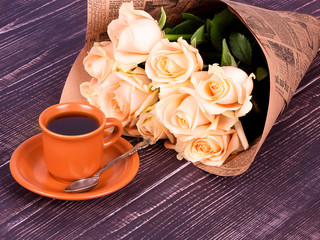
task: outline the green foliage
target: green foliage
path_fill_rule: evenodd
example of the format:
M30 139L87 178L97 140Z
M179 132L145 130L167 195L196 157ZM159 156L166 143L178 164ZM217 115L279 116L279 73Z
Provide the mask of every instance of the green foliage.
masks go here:
M161 14L158 25L159 25L160 29L164 29L162 28L164 27L166 22L166 17L167 19L165 11L163 7L161 7Z
M192 34L202 25L198 23L200 22L193 22L193 21L188 19L188 20L185 21L177 25L173 28L171 29L170 34L178 34L182 33L187 34Z
M230 43L230 48L235 57L239 59L242 62L248 65L251 65L252 61L252 50L251 45L249 41L243 34L239 33L231 33L230 38L229 45Z
M175 41L180 37L182 37L190 43L190 44L198 49L206 65L219 62L223 66L236 66L242 69L248 73L254 72L258 81L265 79L268 75L268 70L262 51L254 37L239 19L227 8L222 10L222 11L215 13L212 19L202 19L199 17L189 13L182 13L183 22L176 24L169 23L164 21L166 14L162 8L160 22L166 37L171 41Z
M212 26L210 25L212 25L212 21L209 19L207 19L205 23L206 31L206 38L209 39L210 39L210 30Z
M205 40L205 25L202 25L201 27L196 30L196 31L192 36L190 42L191 40L191 45L195 47L199 44L203 43Z
M237 64L229 49L225 39L223 39L222 44L222 53L221 62L221 66L232 66L237 67Z
M168 23L165 24L165 30L164 28L165 35L170 41L174 41L178 39L181 35L185 40L190 40L190 42L196 38L198 39L197 42L202 40L198 38L202 36L199 35L203 35L200 32L196 33L197 32L199 28L201 28L204 23L205 22L198 17L192 14L188 13L182 13L182 17L186 20L179 24L175 25ZM191 37L195 34L194 38Z
M221 51L222 49L222 41L225 37L226 34L229 30L232 24L234 19L234 15L227 9L226 9L221 12L215 15L211 22L210 33L210 38L213 46L216 50Z
M183 20L184 19L189 20L193 22L193 23L202 24L206 22L204 21L200 18L192 14L188 13L182 13Z
M269 73L268 72L264 67L257 67L256 70L255 76L256 74L256 80L259 81L260 81L267 77Z

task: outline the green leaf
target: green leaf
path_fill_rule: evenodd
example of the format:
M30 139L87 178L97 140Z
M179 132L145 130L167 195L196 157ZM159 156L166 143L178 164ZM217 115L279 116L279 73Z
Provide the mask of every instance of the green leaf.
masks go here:
M251 99L252 105L253 103L253 108L252 108L254 112L260 113L261 111L260 107L259 106L255 100L253 99Z
M172 28L170 34L192 34L203 24L196 23L190 20L187 20L179 24Z
M186 40L189 41L191 39L192 35L193 34L167 34L166 32L165 37L168 38L169 41L175 41L179 38L181 37Z
M167 33L170 33L171 29L172 28L167 28L163 29L163 30L165 34Z
M256 79L257 81L261 81L263 79L268 76L269 73L268 72L264 67L257 67L256 72Z
M166 22L164 26L164 30L166 28L170 28L170 29L174 27L176 24L170 22Z
M191 33L193 32L193 28L191 24L191 22L192 21L189 20L185 21L177 25L171 29L170 34L176 34Z
M166 17L167 19L165 11L163 7L161 7L161 14L158 25L159 25L160 29L164 29L163 28L166 22Z
M206 32L209 36L207 37L210 37L210 33L212 22L210 19L207 19L206 22L205 26L206 24Z
M193 22L198 22L199 24L203 24L204 22L202 19L190 13L182 13L182 15L183 19L190 20Z
M242 62L248 65L251 65L252 61L252 50L251 45L249 41L243 34L239 33L232 33L230 36L230 42L229 40L230 47L232 54Z
M191 45L195 47L196 49L196 46L204 42L205 40L205 25L203 25L199 28L198 28L196 32L192 35L191 40Z
M196 37L192 39L191 40L191 44L195 49L197 45L197 38Z
M226 41L227 40L223 39L222 44L222 53L221 62L221 66L232 66L237 67L237 64L234 58L231 54Z
M219 51L223 50L222 49L222 47L221 43L227 32L230 28L234 19L235 19L233 14L227 9L226 9L221 12L215 15L211 23L210 36L210 37L213 47Z

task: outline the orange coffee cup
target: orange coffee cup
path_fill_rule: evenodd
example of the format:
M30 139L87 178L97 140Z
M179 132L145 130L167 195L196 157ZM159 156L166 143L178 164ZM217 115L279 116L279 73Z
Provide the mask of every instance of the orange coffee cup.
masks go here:
M121 122L114 118L106 118L103 112L98 108L88 104L72 102L73 103L63 103L51 106L42 112L39 118L39 123L42 130L43 154L46 167L51 175L58 180L67 181L73 181L93 175L101 166L102 162L103 151L118 140L122 133L123 128ZM89 132L76 135L69 135L62 133L58 133L48 129L48 123L56 119L67 118L71 116L78 116L87 117L97 122L97 128ZM106 128L114 127L111 133L107 132Z

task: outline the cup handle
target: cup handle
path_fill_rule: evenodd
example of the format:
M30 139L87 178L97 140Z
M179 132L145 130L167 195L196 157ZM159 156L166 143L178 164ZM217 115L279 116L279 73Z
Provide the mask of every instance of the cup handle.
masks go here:
M114 143L121 137L123 129L122 123L117 119L113 118L106 118L105 131L107 128L114 127L113 131L112 133L104 132L104 139L103 146L105 150L107 148Z

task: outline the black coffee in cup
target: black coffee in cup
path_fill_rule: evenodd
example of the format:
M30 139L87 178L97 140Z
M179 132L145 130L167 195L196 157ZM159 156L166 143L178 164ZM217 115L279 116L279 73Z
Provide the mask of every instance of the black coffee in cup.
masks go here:
M48 122L46 127L51 131L58 134L65 135L80 135L84 134L89 133L99 128L99 122L94 118L88 115L78 114L71 114L73 115L67 114L69 115L62 115L52 119Z

